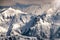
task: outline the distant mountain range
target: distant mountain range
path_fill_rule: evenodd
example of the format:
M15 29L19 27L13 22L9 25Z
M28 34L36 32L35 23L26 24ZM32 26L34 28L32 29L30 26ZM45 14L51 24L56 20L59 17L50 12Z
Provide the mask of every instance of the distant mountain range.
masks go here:
M52 38L58 37L57 38L60 37L60 36L57 36L57 34L59 35L59 32L60 30L59 29L60 29L60 9L53 8L53 7L51 8L48 6L48 8L46 8L46 6L45 7L37 6L36 5L33 6L33 5L22 5L22 6L20 6L20 4L17 4L17 6L16 6L17 8L15 8L15 6L12 7L7 7L7 9L4 8L3 9L1 9L1 11L0 11L0 28L1 30L0 30L1 33L5 33L6 35L5 36L11 36L11 35L23 35L23 36L28 36L28 37L31 37L32 36L32 37L36 37L39 40L46 38L46 39L48 38L48 39L50 38L52 40ZM54 35L54 36L51 36ZM17 6L19 6L17 7ZM20 7L18 8L18 7ZM21 8L19 9L19 8ZM51 37L53 37L51 38ZM22 6L23 6L23 7ZM25 7L24 7L25 6ZM22 7L22 8L21 7ZM3 29L4 29L4 30ZM55 35L56 35L56 36Z

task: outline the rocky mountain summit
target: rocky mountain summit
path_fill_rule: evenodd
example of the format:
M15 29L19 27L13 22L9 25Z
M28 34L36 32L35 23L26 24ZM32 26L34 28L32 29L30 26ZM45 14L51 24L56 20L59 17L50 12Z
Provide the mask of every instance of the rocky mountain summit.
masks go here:
M21 10L18 10L18 9L14 9L10 7L10 8L7 9L4 9L0 11L0 34L4 34L4 36L21 35L25 37L27 36L27 38L29 37L31 37L32 39L30 39L30 40L55 40L55 38L60 38L60 32L59 31L60 31L60 9L57 9L58 10L51 8L46 11L44 11L43 9L41 10L40 7L36 7L37 9L34 11L34 8L33 8L33 13L32 10L31 10L33 6L32 6L31 9L30 8L27 8L23 13ZM29 13L29 9L31 10ZM36 10L38 10L37 12ZM24 38L23 40L25 40ZM35 38L35 39L32 38ZM36 11L36 13L35 12ZM29 40L27 39L27 40ZM40 10L41 10L41 11ZM43 11L42 10L43 10ZM42 12L41 12L42 11Z

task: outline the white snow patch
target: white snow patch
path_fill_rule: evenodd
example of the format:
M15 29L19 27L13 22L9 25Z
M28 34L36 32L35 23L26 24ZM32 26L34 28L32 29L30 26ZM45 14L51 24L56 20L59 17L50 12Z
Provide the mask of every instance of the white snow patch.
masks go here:
M0 26L0 33L4 33L7 32L7 29Z
M26 14L28 13L23 12L20 10L16 10L10 7L10 8L3 12L2 11L2 16L3 14L6 19L9 15L9 17L12 16L17 15L21 13L24 14L22 13Z
M19 28L20 26L20 24L16 23L14 25L13 23L13 28L14 30Z

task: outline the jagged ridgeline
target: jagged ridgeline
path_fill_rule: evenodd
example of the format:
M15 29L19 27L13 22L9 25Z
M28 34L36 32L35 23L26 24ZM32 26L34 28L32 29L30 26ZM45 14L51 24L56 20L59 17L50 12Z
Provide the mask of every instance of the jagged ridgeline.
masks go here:
M36 11L37 15L34 13L36 12L30 13L25 10L25 12L20 11L22 10L14 9L10 7L11 8L1 10L0 15L0 35L1 33L0 38L1 40L5 39L3 40L58 40L59 37L60 39L60 31L59 33L60 29L60 9L54 10L52 9L54 8L50 8L49 10L41 12L39 10L38 14ZM39 9L40 10L39 8L41 7L38 7L37 10ZM29 9L30 9L30 8L29 7Z

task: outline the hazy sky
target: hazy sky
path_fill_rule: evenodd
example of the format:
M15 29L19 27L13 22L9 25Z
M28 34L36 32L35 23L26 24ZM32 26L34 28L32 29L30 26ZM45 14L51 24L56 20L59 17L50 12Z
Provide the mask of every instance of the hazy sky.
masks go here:
M0 7L2 5L6 5L4 6L9 5L15 5L15 3L24 4L24 5L35 4L39 5L42 4L47 4L52 2L52 0L0 0Z

